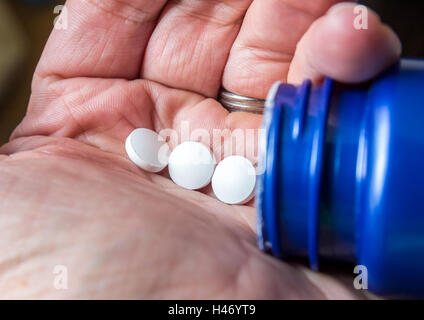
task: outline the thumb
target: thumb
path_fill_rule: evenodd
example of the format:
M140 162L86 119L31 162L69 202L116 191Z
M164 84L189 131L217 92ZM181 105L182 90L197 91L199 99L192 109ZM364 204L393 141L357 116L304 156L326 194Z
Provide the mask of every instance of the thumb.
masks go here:
M306 77L318 82L324 76L328 76L338 81L348 83L356 83L365 81L375 76L396 61L400 56L402 48L399 38L387 25L383 24L377 14L369 9L362 6L361 10L354 10L357 5L349 3L342 3L332 7L327 14L314 22L298 44L289 72L288 81L292 83L301 83ZM362 18L362 26L358 25L358 20Z

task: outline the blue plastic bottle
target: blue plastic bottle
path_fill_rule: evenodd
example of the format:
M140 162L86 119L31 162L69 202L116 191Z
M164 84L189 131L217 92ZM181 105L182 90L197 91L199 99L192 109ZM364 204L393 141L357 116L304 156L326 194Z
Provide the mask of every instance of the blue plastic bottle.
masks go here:
M328 79L321 85L313 85L307 80L300 87L284 84L276 84L269 94L264 122L266 141L262 146L260 163L265 167L264 174L259 177L258 196L259 243L261 248L282 259L307 258L311 267L317 271L320 258L345 261L367 267L368 289L377 295L396 298L424 298L424 60L403 59L389 70L372 82L358 86L347 86Z

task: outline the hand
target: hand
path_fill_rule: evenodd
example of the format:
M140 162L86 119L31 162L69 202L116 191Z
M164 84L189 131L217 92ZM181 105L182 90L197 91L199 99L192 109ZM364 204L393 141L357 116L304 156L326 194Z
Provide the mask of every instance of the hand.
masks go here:
M346 82L361 82L376 75L399 57L401 48L398 38L370 11L367 31L353 29L353 4L338 5L326 14L336 0L219 0L150 1L146 0L68 0L67 5L68 29L53 31L34 76L33 91L26 117L13 134L11 142L1 148L0 163L0 245L0 298L331 298L354 298L351 282L346 285L332 277L308 271L304 267L282 263L260 252L256 247L254 208L247 206L228 206L201 192L182 190L164 176L142 172L127 159L123 147L126 136L136 127L145 127L158 131L165 128L178 129L183 120L193 128L218 129L259 128L260 116L227 112L215 99L221 85L235 93L264 98L272 83L278 80L299 82L306 77L318 81L325 75ZM55 290L53 270L58 264L67 267L68 290Z

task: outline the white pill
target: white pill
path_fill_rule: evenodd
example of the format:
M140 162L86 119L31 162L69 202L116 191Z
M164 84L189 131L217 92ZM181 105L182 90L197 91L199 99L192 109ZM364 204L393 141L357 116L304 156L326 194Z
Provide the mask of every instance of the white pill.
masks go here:
M164 169L168 165L169 151L169 147L165 140L155 132L151 130L143 128L134 130L127 138L125 145L127 153L131 161L141 168L147 171L156 173Z
M185 142L177 146L172 152L169 158L168 170L171 178L177 185L190 190L196 190L205 187L210 183L215 167L216 162L214 157L209 148L202 144L197 142L192 142Z
M226 158L218 164L212 179L212 188L217 198L221 201L228 204L245 204L253 198L256 184L256 173L253 164L246 158L239 156L231 156Z

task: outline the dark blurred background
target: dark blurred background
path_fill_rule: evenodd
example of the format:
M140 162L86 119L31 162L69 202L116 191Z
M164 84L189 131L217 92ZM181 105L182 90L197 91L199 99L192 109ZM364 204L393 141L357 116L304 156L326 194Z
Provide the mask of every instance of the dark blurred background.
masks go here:
M31 78L46 41L53 26L53 22L55 18L54 7L65 2L64 0L0 0L0 145L7 141L10 134L24 116L30 93ZM360 2L370 6L380 14L383 20L391 26L400 36L404 45L404 56L417 57L424 57L424 0L369 0Z

